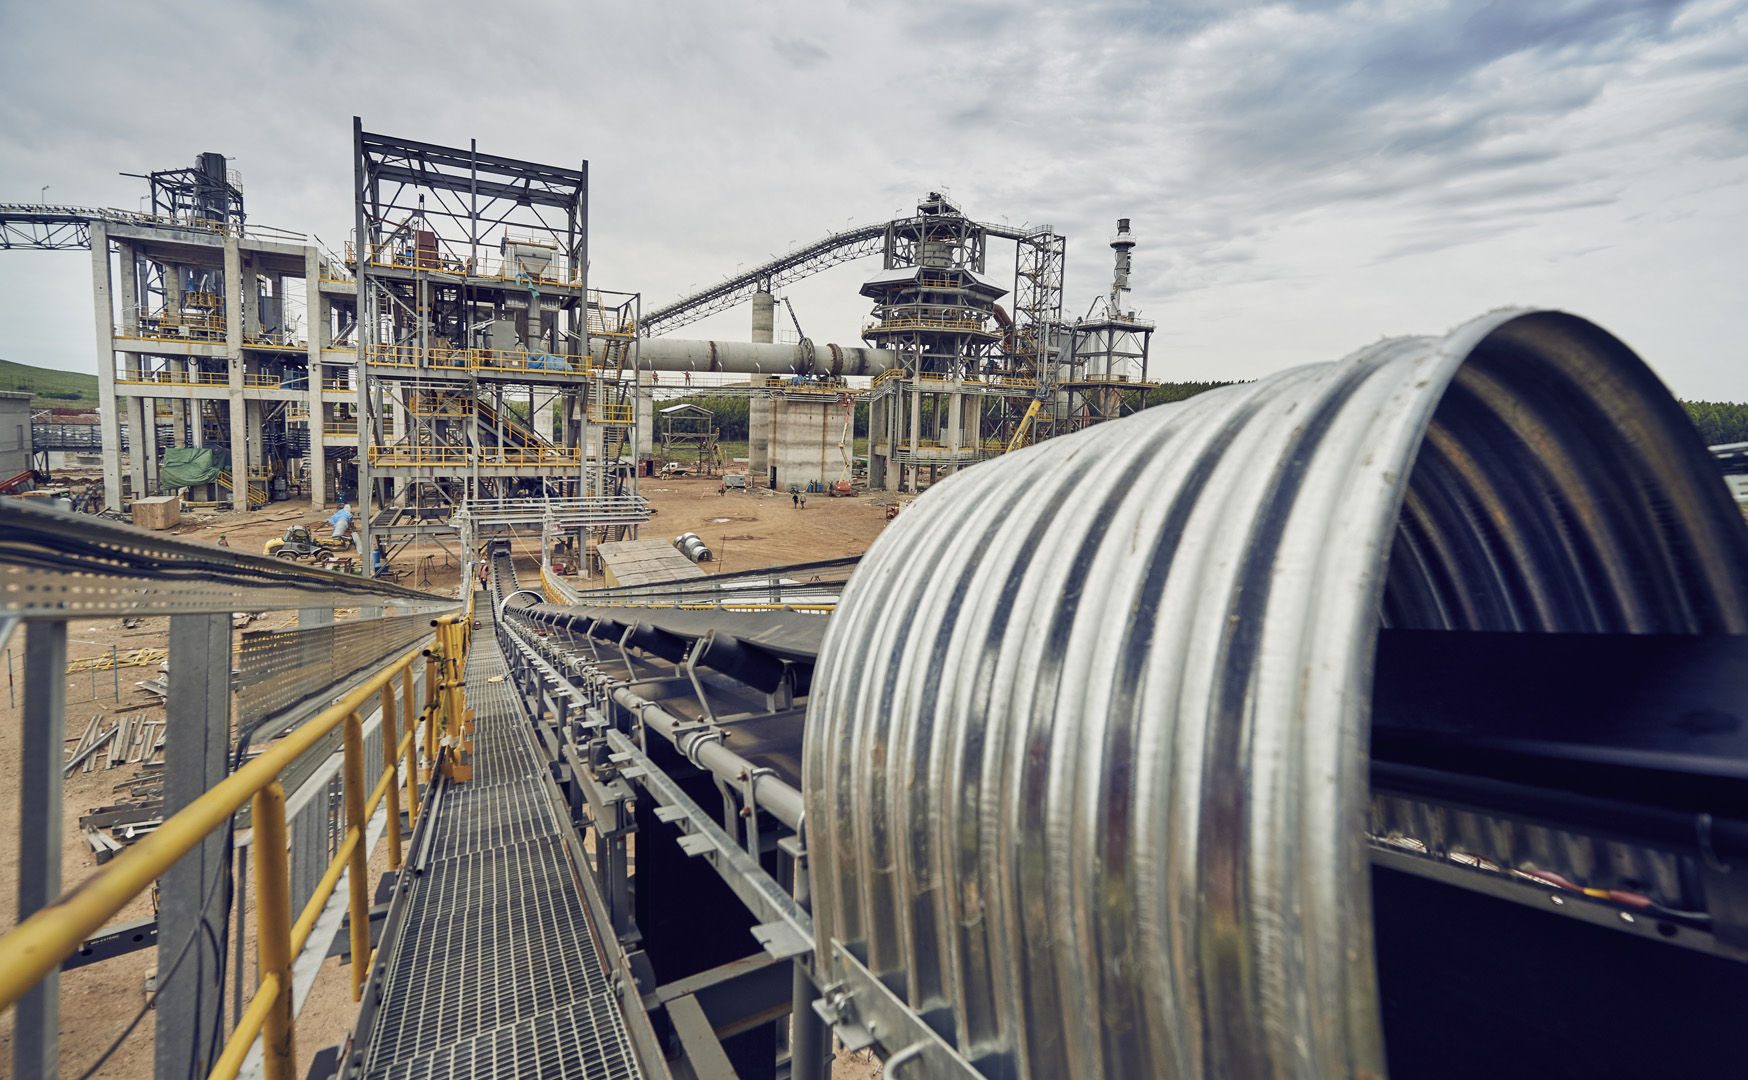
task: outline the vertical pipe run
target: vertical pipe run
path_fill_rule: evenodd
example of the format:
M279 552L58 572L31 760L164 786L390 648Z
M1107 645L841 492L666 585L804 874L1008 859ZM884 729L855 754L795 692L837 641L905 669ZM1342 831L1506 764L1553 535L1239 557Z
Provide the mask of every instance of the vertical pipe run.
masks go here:
M353 847L348 870L350 902L349 911L353 1001L360 1001L369 963L370 938L367 863L365 848L366 823L364 815L364 757L361 720L354 711L344 722L344 793L347 833L357 832L357 840Z
M254 795L252 819L256 852L256 900L259 979L263 985L274 979L276 997L266 1017L262 1035L264 1074L268 1080L295 1080L295 1037L292 1008L290 891L284 789L276 781Z

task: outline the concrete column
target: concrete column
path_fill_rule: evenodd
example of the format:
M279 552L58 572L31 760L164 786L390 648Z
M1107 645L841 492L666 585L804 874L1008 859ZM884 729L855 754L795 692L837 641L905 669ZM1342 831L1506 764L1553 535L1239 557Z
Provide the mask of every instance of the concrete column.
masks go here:
M535 393L545 393L549 395L542 401L538 401L532 411L534 432L543 439L551 442L555 440L553 420L555 404L558 397L556 390L547 390L543 388Z
M245 336L249 338L259 337L261 330L259 312L257 276L252 258L240 258L241 273L238 285L242 325ZM231 287L227 279L227 290Z
M962 427L964 394L959 392L953 392L948 395L947 442L950 454L956 455L963 445L962 439L963 431ZM956 471L956 467L949 467L949 472Z
M244 276L243 263L236 235L226 235L224 242L224 279L228 383L229 429L233 509L248 510L247 485L248 481L247 412L244 395L244 363L242 351L244 324L244 291Z
M119 401L116 396L115 367L115 329L107 228L103 221L91 221L90 236L93 260L93 290L99 390L100 431L103 448L104 505L111 510L121 510L122 475Z
M751 342L774 343L774 330L775 316L774 297L767 291L757 291L752 296L752 313Z
M182 304L182 293L181 270L176 266L168 264L162 264L162 274L166 311L180 312Z
M914 494L918 489L918 466L914 463L921 439L921 392L913 389L910 395L909 438L910 450L913 456L913 463L909 469L908 490Z
M315 506L322 507L327 501L327 466L324 441L323 385L326 376L321 362L322 344L326 337L329 318L329 304L320 287L320 251L311 244L305 248L306 337L307 341L306 361L309 373L308 424L310 447L307 459L310 499Z
M155 401L131 396L125 400L131 443L127 466L133 496L137 499L151 494L150 480L156 454ZM131 243L117 241L117 288L120 298L120 333L125 337L136 337L139 333L140 323L137 252ZM138 353L123 352L122 357L126 369L132 377L138 378L145 364Z
M155 450L155 432L149 408L150 400L130 395L124 399L130 435L131 448L127 458L127 471L133 497L137 499L149 495L146 464Z
M770 396L759 395L749 398L748 423L748 436L749 450L748 471L755 483L765 483L768 479L769 462L771 457L770 436L771 417L774 403ZM755 376L749 381L755 384L762 382L762 377Z
M885 463L877 449L878 438L884 416L884 398L870 399L868 417L868 485L871 490L883 487Z
M748 471L754 483L767 483L770 479L770 467L774 454L771 444L774 408L776 404L771 398L755 397L749 401L748 433L749 451ZM774 343L775 298L767 291L756 291L752 297L751 341L755 343ZM754 373L748 380L753 385L762 385L768 376Z
M638 381L635 406L635 424L633 432L633 462L640 461L653 455L655 402L654 395L655 385L645 383Z
M261 402L247 400L245 404L247 417L247 432L249 444L253 449L251 455L253 459L259 460L262 456L259 449L263 444L263 422L261 406Z

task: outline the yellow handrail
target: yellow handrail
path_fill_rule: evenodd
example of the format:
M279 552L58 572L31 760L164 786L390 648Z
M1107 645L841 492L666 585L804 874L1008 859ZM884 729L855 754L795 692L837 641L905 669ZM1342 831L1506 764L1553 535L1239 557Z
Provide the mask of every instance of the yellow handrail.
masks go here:
M412 664L426 656L429 682L422 717L432 760L437 761L436 729L442 725L445 773L458 782L470 778L471 766L458 760L472 727L463 682L473 607L471 593L464 614L437 618L433 642L403 652L315 717L277 740L77 887L0 938L0 1010L12 1005L135 898L252 799L254 808L260 981L211 1075L234 1078L258 1033L264 1036L266 1076L275 1080L294 1076L294 1037L290 993L290 964L305 944L342 873L349 871L353 997L358 1001L370 966L366 823L377 802L387 797L392 866L399 866L401 838L397 800L401 768L406 768L409 812L416 818L419 808L415 782ZM342 726L346 829L340 848L294 926L289 919L289 856L280 773ZM382 695L384 767L375 795L367 802L360 710L376 695ZM407 721L406 736L399 736L393 689L398 675L402 698L399 712Z

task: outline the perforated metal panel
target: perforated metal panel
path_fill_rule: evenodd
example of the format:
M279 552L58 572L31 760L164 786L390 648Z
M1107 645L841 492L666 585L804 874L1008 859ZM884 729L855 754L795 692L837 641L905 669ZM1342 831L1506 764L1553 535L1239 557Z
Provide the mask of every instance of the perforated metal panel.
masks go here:
M244 632L237 651L238 718L245 724L287 709L309 698L312 688L327 688L383 659L404 652L430 634L430 616L417 614L296 629Z
M612 987L598 960L596 941L573 883L559 829L540 783L541 767L521 726L526 722L507 682L489 683L489 676L504 673L503 659L490 629L489 606L480 605L482 629L476 633L467 671L469 700L476 712L474 780L446 791L433 830L430 864L412 888L402 936L394 955L366 1057L366 1076L390 1078L495 1076L622 1078L639 1076Z

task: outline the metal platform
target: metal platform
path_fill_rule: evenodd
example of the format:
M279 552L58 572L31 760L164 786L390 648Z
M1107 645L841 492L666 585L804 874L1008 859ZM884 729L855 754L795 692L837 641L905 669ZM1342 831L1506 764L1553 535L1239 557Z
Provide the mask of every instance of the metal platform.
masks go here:
M433 827L424 873L411 886L406 915L388 965L381 1006L370 1033L363 1075L386 1078L497 1076L623 1078L639 1076L611 982L601 966L599 943L573 879L558 822L540 783L541 766L528 744L522 710L507 681L489 681L505 671L488 604L482 604L465 675L476 722L473 780L448 788Z

